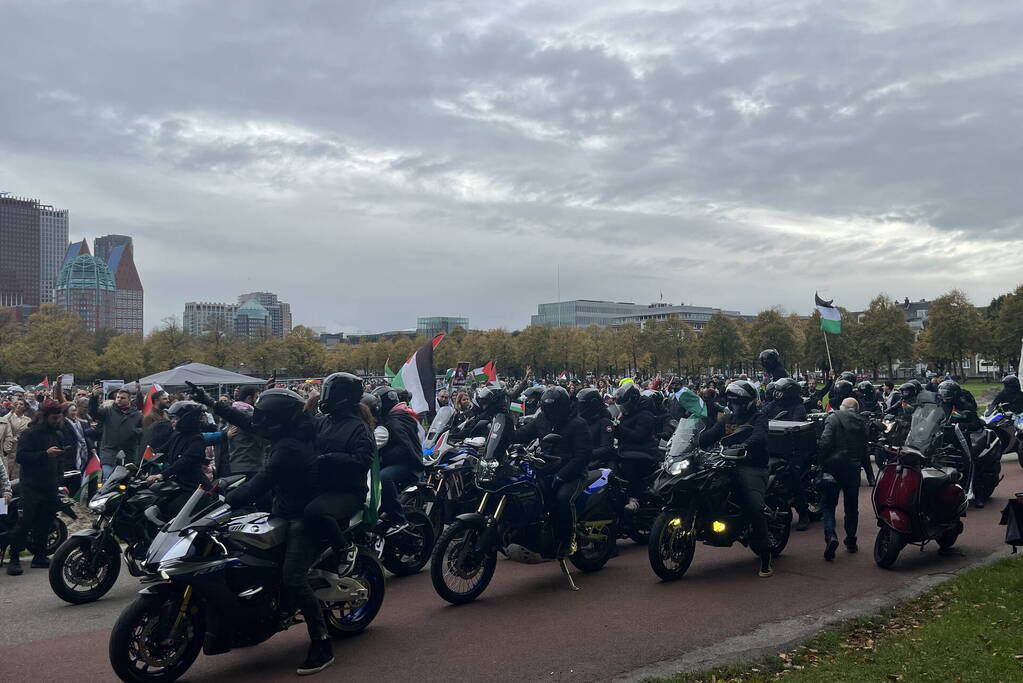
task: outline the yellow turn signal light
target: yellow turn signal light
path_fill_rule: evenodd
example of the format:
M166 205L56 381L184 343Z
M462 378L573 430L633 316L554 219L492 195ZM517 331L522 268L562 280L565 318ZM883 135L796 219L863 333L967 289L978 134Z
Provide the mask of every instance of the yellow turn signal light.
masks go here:
M122 485L124 484L118 486L119 490L126 490L126 485Z
M682 523L682 519L677 517L670 520L669 525L675 527L679 527Z
M713 521L712 528L713 532L718 533L722 533L726 531L727 527L725 523L720 521Z

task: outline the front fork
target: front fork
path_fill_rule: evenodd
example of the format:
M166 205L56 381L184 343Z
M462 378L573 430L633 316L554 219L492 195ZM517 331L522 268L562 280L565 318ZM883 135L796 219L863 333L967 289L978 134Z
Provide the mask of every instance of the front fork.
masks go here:
M485 514L490 498L490 492L485 492L477 510L478 514L484 515L484 525L476 547L477 551L483 553L489 552L495 545L500 528L499 523L506 505L507 496L503 495L499 498L494 513L490 515Z

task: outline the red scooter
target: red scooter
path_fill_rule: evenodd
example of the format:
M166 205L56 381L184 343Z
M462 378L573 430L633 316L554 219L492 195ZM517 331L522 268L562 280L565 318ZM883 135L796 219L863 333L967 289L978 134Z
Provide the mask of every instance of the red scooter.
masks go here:
M944 438L941 422L942 414L940 405L925 403L917 407L913 415L910 431L904 446L888 448L887 464L879 475L873 493L873 501L879 529L874 548L874 561L880 568L891 568L906 544L923 546L934 539L943 551L951 548L964 528L961 519L966 516L967 504L966 494L959 482L963 476L955 466L963 459L957 445Z

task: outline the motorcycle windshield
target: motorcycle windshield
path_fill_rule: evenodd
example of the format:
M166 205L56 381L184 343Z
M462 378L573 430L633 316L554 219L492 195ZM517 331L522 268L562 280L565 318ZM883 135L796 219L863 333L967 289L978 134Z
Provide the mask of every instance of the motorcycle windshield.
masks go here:
M941 422L943 415L941 407L934 403L925 403L918 406L913 413L909 432L904 445L924 452L928 449Z
M118 464L111 473L110 477L106 480L101 488L100 487L99 493L108 492L114 489L131 476L131 474L128 469Z
M209 493L198 486L185 504L169 524L167 528L167 532L178 532L194 525L209 513L219 514L219 509L214 512L214 508L223 508L229 512L229 508L223 504L218 496Z
M695 417L689 417L679 421L671 439L667 456L673 458L687 454L698 449L698 437L703 428L703 419Z
M512 429L510 419L507 414L502 413L495 416L491 422L490 429L487 438L483 458L485 460L499 460L505 453L510 443Z
M423 453L431 452L444 432L449 428L455 414L454 409L450 406L444 406L439 409L428 430L425 438L423 442Z

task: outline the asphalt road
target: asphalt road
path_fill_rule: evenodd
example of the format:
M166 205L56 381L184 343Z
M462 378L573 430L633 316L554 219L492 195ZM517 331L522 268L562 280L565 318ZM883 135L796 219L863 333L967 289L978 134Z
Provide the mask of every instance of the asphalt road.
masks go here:
M394 681L583 681L602 680L755 630L759 625L811 614L840 611L844 602L865 596L896 592L921 575L949 573L1003 546L1004 528L996 525L1006 496L1023 489L1023 470L1007 460L995 500L983 510L971 510L957 546L962 555L939 556L933 543L923 552L908 546L891 572L875 567L871 551L876 531L867 487L860 488L860 553L851 556L841 550L834 564L822 561L823 541L820 523L803 533L795 532L771 579L757 578L755 557L745 547L722 549L699 546L694 563L683 581L662 584L649 568L645 548L621 541L621 554L595 575L575 575L582 591L571 593L555 563L529 566L500 560L493 583L477 602L454 608L435 595L427 573L403 579L389 578L383 610L366 633L334 643L338 663L315 680ZM0 575L0 681L114 680L107 659L108 630L138 588L125 571L110 594L95 604L66 606L49 591L45 570L29 570L20 578ZM293 677L307 645L304 627L296 627L259 646L214 657L201 656L183 681L274 681Z

